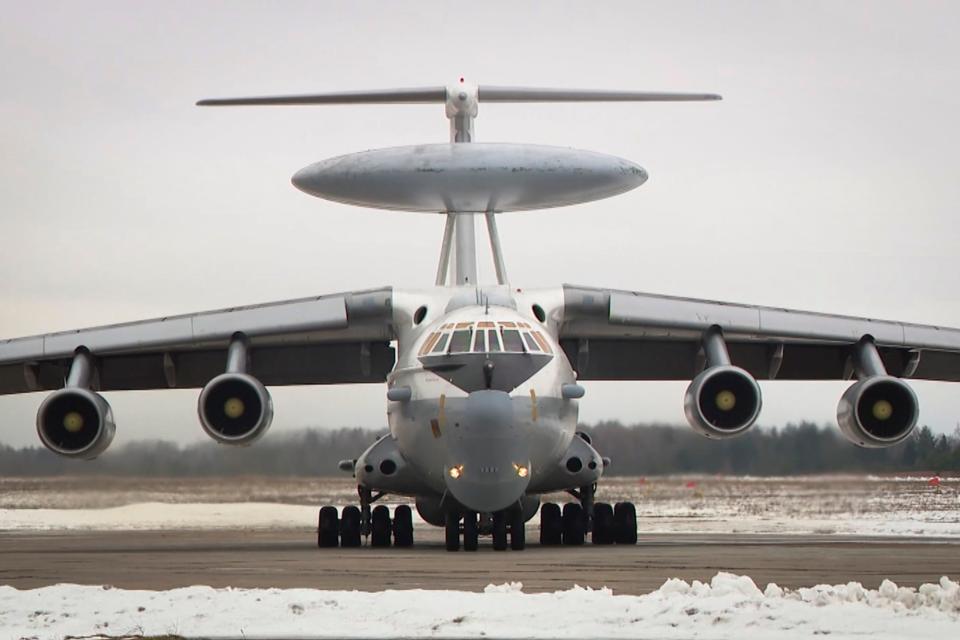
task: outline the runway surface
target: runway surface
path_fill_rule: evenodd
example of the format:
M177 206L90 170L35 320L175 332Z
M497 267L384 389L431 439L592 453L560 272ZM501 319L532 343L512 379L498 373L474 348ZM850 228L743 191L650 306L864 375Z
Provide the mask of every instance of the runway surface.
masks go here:
M537 530L529 526L527 536L531 542L525 551L493 552L487 537L475 553L444 551L441 530L418 528L416 546L408 549L317 549L313 536L302 531L133 531L0 534L0 583L23 589L60 583L107 584L130 589L167 589L187 586L309 588L371 591L415 588L478 590L491 583L522 582L526 592L559 590L574 586L609 587L622 594L641 594L656 589L669 577L707 581L720 570L751 576L760 587L771 581L787 588L858 581L874 589L886 577L906 587L936 581L941 575L960 576L960 543L950 540L832 536L644 534L636 546L540 547L536 542Z

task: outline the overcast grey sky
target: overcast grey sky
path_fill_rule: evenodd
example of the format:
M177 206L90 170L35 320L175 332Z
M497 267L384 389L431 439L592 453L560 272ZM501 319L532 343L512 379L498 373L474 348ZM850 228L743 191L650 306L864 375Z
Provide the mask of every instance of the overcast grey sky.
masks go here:
M476 83L719 92L721 103L614 105L480 105L477 139L564 145L620 155L644 166L650 182L626 195L585 206L500 216L500 231L512 282L527 287L566 282L956 326L960 324L959 200L960 4L953 2L770 2L465 3L3 2L0 29L0 301L0 336L8 337L248 303L386 285L414 287L432 284L442 227L440 217L358 209L310 198L289 185L298 168L329 156L377 147L447 140L443 105L202 109L192 106L198 98L444 84L462 75ZM384 425L384 388L377 386L275 389L276 432L304 426ZM108 393L118 422L118 442L145 437L199 440L195 391ZM683 383L591 383L581 407L583 420L682 420ZM764 383L763 425L800 420L832 421L844 383ZM917 382L922 421L946 432L960 419L960 386ZM35 444L34 415L43 395L0 398L0 442ZM492 270L482 254L482 273L492 280Z

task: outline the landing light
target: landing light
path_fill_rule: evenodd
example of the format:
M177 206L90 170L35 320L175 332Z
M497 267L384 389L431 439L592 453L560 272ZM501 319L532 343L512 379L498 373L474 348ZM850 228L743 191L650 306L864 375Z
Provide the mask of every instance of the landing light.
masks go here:
M518 476L521 478L526 478L529 473L528 467L521 465L514 464L514 467Z
M457 479L461 477L462 473L462 466L457 466L451 467L448 471L449 476L453 479Z

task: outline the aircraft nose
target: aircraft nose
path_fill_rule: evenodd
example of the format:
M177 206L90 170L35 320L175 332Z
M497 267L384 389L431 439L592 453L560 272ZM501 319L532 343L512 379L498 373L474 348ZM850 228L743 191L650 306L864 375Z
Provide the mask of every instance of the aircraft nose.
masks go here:
M530 480L528 434L515 424L513 403L508 393L500 391L482 390L469 393L461 426L452 429L448 443L448 462L444 472L447 489L463 506L478 512L491 512L503 509L517 502L526 490Z

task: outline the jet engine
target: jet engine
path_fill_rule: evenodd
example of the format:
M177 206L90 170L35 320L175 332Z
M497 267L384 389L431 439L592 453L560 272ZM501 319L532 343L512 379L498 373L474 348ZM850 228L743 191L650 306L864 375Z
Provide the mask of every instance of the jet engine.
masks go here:
M85 459L93 459L105 451L112 441L115 433L115 425L110 405L98 394L83 388L65 388L51 394L42 403L37 416L37 428L40 439L46 448L62 456Z
M912 432L917 422L919 413L918 400L913 390L902 380L888 375L878 351L871 338L865 337L854 347L853 360L859 380L844 393L838 405L837 418L842 433L848 440L862 447L877 448L892 446L905 440Z
M743 369L732 365L721 332L715 327L704 335L703 345L707 368L693 379L685 394L684 407L687 420L694 429L706 437L723 439L739 435L752 426L759 415L762 403L760 388L755 379Z
M201 392L198 405L198 412L203 429L213 439L223 444L245 445L253 442L264 434L272 421L273 413L271 397L263 385L256 379L246 374L234 373L226 373L218 376L209 382Z
M910 386L895 377L887 376L873 376L855 383L844 393L838 405L837 418L842 433L848 440L862 447L878 448L891 446L900 443L911 434L917 422L919 411L917 398Z
M50 450L62 456L85 459L93 459L106 450L112 441L115 433L115 424L110 406L103 397L89 389L94 375L94 359L86 348L80 347L75 352L64 388L50 394L42 403L37 413L37 430L42 443Z
M272 399L261 381L246 373L248 343L241 334L232 340L228 352L227 372L212 379L201 391L198 403L198 413L202 427L209 436L220 443L235 445L248 445L264 435L271 423L273 415Z
M693 380L686 391L684 402L685 414L691 426L702 435L713 438L728 438L741 434L753 425L759 414L761 406L761 394L759 386L753 377L741 368L727 365L708 368Z
M860 380L843 394L837 407L837 421L844 436L851 442L862 447L890 447L907 439L917 425L920 409L916 395L908 384L898 378L888 375L879 351L870 336L864 336L853 348L851 359Z

